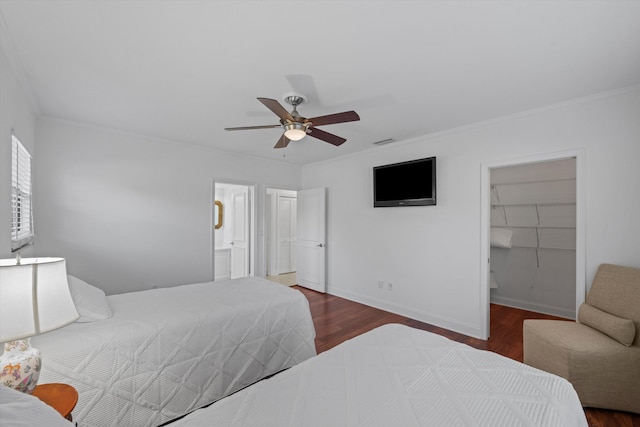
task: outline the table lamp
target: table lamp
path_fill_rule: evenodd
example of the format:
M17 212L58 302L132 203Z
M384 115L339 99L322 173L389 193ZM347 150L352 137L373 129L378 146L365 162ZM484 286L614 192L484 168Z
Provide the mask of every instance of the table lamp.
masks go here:
M66 265L64 258L18 258L0 260L0 342L5 342L4 352L0 357L0 384L31 394L37 384L41 367L40 351L30 346L30 337L63 327L77 320L79 316L71 296L67 280Z

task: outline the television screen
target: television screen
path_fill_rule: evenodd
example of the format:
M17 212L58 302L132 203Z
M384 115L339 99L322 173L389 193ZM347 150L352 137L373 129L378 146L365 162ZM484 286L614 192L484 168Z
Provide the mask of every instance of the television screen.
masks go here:
M404 162L373 167L374 207L415 206L421 206L436 205L436 157L431 157Z

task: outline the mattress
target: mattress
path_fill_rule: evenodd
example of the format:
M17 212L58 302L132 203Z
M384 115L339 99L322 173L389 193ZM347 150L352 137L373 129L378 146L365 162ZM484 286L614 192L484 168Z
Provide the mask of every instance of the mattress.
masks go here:
M43 358L40 383L59 382L73 385L79 393L79 401L73 412L73 420L84 427L125 426L155 426L219 399L265 377L295 365L315 355L315 332L307 300L301 292L257 277L246 278L189 285L109 296L107 300L113 314L111 318L90 323L75 323L55 331L32 338L32 345L40 350Z
M382 326L339 345L278 375L262 381L172 423L168 427L227 426L386 426L483 426L492 427L539 426L558 427L587 426L586 418L575 391L568 381L491 352L479 350L432 333L396 324Z

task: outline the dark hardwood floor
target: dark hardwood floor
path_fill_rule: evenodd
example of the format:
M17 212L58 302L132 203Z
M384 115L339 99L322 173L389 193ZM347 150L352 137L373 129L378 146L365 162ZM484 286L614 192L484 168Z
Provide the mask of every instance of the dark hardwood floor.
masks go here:
M522 341L522 327L524 319L538 318L545 319L559 319L552 316L492 304L490 310L491 320L490 339L486 341L474 338L361 304L327 294L320 293L297 286L292 287L301 291L308 298L316 332L316 349L319 354L349 339L387 323L398 323L440 334L453 340L467 344L475 348L492 351L521 362L523 358ZM640 415L625 412L588 408L584 409L590 427L640 427Z

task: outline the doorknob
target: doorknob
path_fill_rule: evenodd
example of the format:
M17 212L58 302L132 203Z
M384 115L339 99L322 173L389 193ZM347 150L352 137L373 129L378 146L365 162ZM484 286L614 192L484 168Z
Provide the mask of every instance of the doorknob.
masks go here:
M318 247L322 248L323 246L323 244L321 243L315 246Z

